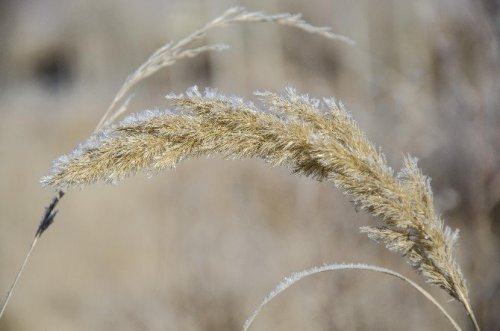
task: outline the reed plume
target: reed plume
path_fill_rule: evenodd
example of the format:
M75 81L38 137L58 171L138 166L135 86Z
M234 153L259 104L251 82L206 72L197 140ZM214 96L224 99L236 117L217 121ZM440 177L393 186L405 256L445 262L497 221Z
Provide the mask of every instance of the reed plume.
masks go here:
M168 96L174 106L170 111L149 111L132 116L91 136L88 141L78 147L70 154L55 161L50 174L42 179L42 183L61 189L84 186L98 181L115 182L138 172L151 172L174 167L184 159L206 155L217 154L227 158L259 158L274 166L281 165L287 166L295 173L333 182L339 189L352 198L355 205L379 218L380 225L361 228L369 237L406 256L410 264L430 283L440 287L464 305L468 313L472 314L464 279L452 253L459 232L447 228L434 211L432 192L428 180L417 167L415 159L406 156L403 168L396 176L388 165L383 154L369 141L342 105L333 99L316 100L289 88L282 94L257 92L262 101L259 106L236 97L228 97L209 89L202 94L194 87L185 94Z
M231 7L222 14L201 28L195 31L184 38L176 42L168 42L158 49L142 64L133 72L129 75L124 83L118 91L109 107L99 122L96 129L97 130L109 125L127 110L127 106L130 99L125 98L132 88L148 77L154 74L163 68L175 64L178 60L195 57L200 54L211 51L220 51L230 47L224 43L211 44L205 44L197 47L193 46L195 42L206 36L209 31L216 28L226 27L232 24L239 23L274 23L285 26L293 27L311 34L319 35L330 40L337 40L349 45L353 45L354 41L347 37L332 32L330 27L320 27L312 25L302 19L302 15L298 14L282 13L271 15L260 12L250 12L242 7Z
M155 51L150 57L128 76L97 125L93 135L85 145L80 148L89 150L93 145L105 140L104 137L114 129L110 125L120 116L127 111L128 105L133 95L130 95L131 90L139 83L163 68L175 64L178 60L195 57L203 53L211 51L220 51L230 47L222 43L212 44L203 44L199 46L192 45L203 38L212 29L225 27L237 23L260 23L269 22L296 28L311 34L315 34L330 40L338 40L350 45L355 44L352 40L344 36L332 32L330 27L320 27L312 25L302 19L302 14L279 13L271 15L260 12L250 12L242 7L232 7L199 29L180 40L166 43ZM66 192L61 187L70 185L59 185L60 188L46 208L24 261L19 270L0 307L0 320L3 315L15 288L34 248L42 234L46 231L53 222L57 213L55 207ZM120 160L116 165L127 167L133 172L148 164L138 164L127 166ZM68 158L61 157L55 164L56 169L58 163L63 164ZM117 175L117 179L126 174L112 174L108 180L113 181L113 176ZM109 156L120 159L120 155L115 155L110 151ZM146 156L152 151L142 150ZM112 167L114 162L108 162L108 166ZM128 161L135 163L132 156ZM87 175L94 176L90 171ZM75 152L73 156L79 153Z
M356 206L378 217L379 224L360 228L372 239L405 256L412 267L430 283L441 288L463 304L476 329L480 330L471 307L464 278L453 256L453 246L458 237L458 232L446 227L434 210L432 193L428 178L423 175L417 166L416 160L406 155L403 169L397 174L388 166L385 157L365 136L342 104L332 99L315 100L288 87L282 94L266 92L256 93L260 100L258 106L235 96L227 97L210 88L201 93L194 87L184 94L167 96L174 106L166 111L147 111L129 116L117 124L112 124L127 108L127 94L136 84L166 66L171 65L182 58L195 56L206 51L224 49L223 44L191 46L211 29L238 22L273 22L294 27L332 39L353 43L348 38L334 34L327 28L315 27L301 20L299 15L282 14L268 15L258 12L248 12L242 8L231 8L222 15L180 41L166 44L159 49L128 77L90 138L70 153L55 160L48 176L42 178L42 183L63 191L101 181L115 183L138 172L152 173L174 167L184 159L216 154L226 158L259 158L274 166L284 165L294 173L332 182L351 199Z

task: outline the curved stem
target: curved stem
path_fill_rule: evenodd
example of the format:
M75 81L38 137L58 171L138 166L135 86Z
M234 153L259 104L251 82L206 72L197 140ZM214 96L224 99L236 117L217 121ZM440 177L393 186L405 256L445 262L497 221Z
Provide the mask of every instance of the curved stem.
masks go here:
M299 272L294 273L286 277L266 296L262 302L254 312L247 320L244 325L244 331L247 331L254 320L264 306L268 303L276 296L301 279L321 272L330 271L350 269L373 271L393 276L408 283L423 295L437 307L450 322L456 330L460 331L461 329L457 323L446 311L433 296L424 289L408 278L392 270L372 265L358 264L331 264L329 265L324 265L320 267L315 267Z

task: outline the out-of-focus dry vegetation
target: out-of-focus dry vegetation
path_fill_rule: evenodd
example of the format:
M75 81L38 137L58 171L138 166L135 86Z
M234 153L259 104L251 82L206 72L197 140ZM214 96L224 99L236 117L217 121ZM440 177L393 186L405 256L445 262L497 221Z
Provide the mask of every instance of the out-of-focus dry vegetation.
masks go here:
M358 212L333 186L290 175L286 169L271 169L257 161L223 161L217 159L188 161L150 180L140 175L117 186L98 185L70 193L61 204L56 224L44 235L0 326L0 330L166 330L238 330L260 300L282 277L292 271L327 262L369 262L392 268L417 279L404 260L358 233L358 227L376 220ZM344 101L362 127L384 150L391 164L397 169L406 151L420 158L423 171L432 177L437 206L451 226L463 229L456 255L469 282L473 306L484 330L500 329L497 313L500 309L500 161L499 8L495 1L450 0L407 2L393 0L367 1L289 1L241 1L248 9L270 12L302 12L310 23L330 26L358 42L355 48L290 29L269 25L239 25L210 34L210 40L230 43L233 49L184 61L158 74L140 87L130 107L133 111L166 106L163 95L196 84L246 96L256 89L279 90L288 84L316 96L336 96ZM164 41L181 38L234 4L226 1L72 1L0 1L0 207L0 289L7 289L29 244L42 211L53 193L37 184L57 155L67 152L89 135L126 76ZM256 320L255 329L268 330L392 329L437 330L449 328L446 320L410 287L386 277L355 272L338 272L308 279L275 300ZM462 323L468 323L460 306L455 301L445 305ZM438 290L430 289L444 303L449 298Z

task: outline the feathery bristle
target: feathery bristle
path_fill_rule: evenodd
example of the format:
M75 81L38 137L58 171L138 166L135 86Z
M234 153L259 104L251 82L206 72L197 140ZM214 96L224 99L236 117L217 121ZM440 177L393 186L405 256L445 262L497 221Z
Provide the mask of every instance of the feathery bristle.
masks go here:
M186 158L215 154L228 158L260 158L274 166L285 165L295 173L313 177L319 180L330 180L361 208L381 219L380 225L360 229L372 239L385 244L389 249L404 254L410 263L429 283L439 286L460 301L468 300L463 278L451 252L456 236L444 226L442 220L435 214L429 181L418 168L415 159L407 157L402 171L395 177L381 152L372 144L343 107L329 98L321 102L306 95L300 95L288 87L283 94L264 92L257 93L263 102L261 109L237 97L229 97L209 88L202 94L195 86L184 94L168 96L178 112L150 111L128 117L120 123L94 135L69 155L56 160L49 176L43 178L43 183L61 189L87 185L98 181L115 182L138 172L150 172L173 167Z

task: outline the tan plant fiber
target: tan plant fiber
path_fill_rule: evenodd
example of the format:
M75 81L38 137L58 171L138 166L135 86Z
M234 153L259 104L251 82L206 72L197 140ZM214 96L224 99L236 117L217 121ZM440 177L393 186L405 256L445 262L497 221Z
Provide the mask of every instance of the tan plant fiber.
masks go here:
M318 35L330 40L337 40L349 45L355 44L352 40L344 36L332 32L331 28L314 26L303 20L301 14L280 13L271 15L261 12L251 12L242 7L231 7L221 15L179 41L168 42L159 48L134 71L129 75L117 93L96 127L95 132L101 131L101 135L111 131L110 126L117 118L127 111L128 105L133 96L131 92L136 85L163 68L175 64L178 60L195 57L203 53L211 51L220 51L229 47L224 44L202 44L198 46L193 45L205 36L213 29L225 27L235 23L261 23L268 22L296 28L305 32ZM47 206L40 222L32 243L20 268L0 307L0 320L3 315L23 271L40 237L52 224L57 213L55 208L65 193L61 188ZM139 169L142 164L137 164L130 169ZM151 151L143 150L145 156ZM101 138L92 137L96 142ZM86 147L90 146L89 142ZM131 159L129 161L136 162Z
M184 95L168 95L175 106L171 111L149 111L128 117L120 123L95 134L70 154L55 161L50 174L42 179L42 183L61 189L83 186L98 181L115 182L138 172L151 172L174 167L183 159L215 154L228 158L260 158L273 165L285 165L295 173L333 182L338 188L351 197L355 205L380 218L380 225L361 228L370 238L383 243L391 250L400 252L408 258L409 262L429 283L439 286L464 305L469 314L471 309L464 279L452 255L453 245L458 236L456 231L452 232L435 213L429 181L419 170L414 159L406 157L404 167L396 177L381 152L369 141L342 105L331 99L317 100L298 94L290 87L282 94L268 93L256 93L263 99L260 107L235 97L227 97L209 89L203 94L193 87Z
M316 34L331 40L338 40L350 45L355 44L352 40L344 36L332 32L330 27L320 27L314 26L308 23L301 18L302 14L295 14L283 13L271 15L260 12L250 12L242 7L232 7L227 10L221 15L186 37L176 42L169 42L159 48L142 64L132 73L128 77L115 96L112 102L98 124L96 129L99 129L110 124L119 116L126 111L129 99L124 99L128 92L138 83L165 67L173 65L179 60L185 58L191 58L208 51L219 51L230 47L222 43L214 44L207 44L196 47L192 46L195 42L206 36L209 31L213 29L227 26L236 23L257 23L270 22L299 29L312 34Z

